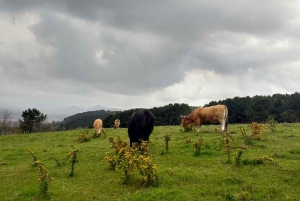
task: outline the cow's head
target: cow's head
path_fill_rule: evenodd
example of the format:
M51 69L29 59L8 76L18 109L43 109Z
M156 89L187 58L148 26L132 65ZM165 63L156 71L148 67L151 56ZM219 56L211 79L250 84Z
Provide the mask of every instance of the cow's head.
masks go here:
M187 116L181 116L182 120L181 121L181 125L180 126L184 127L191 123L189 119L188 120Z
M100 134L101 132L101 128L99 127L95 127L94 130L96 134Z

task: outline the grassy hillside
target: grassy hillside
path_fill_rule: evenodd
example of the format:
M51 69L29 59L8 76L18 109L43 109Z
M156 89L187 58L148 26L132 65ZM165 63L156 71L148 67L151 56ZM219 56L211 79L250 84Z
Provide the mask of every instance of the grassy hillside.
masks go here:
M102 161L107 151L115 154L107 138L120 136L124 140L129 142L126 129L105 129L107 137L96 138L84 143L75 143L78 133L93 133L93 130L77 130L61 132L39 133L20 135L0 136L0 200L59 200L63 201L104 200L179 200L300 200L300 196L298 187L300 183L300 124L279 124L275 133L267 129L261 134L262 140L251 140L249 146L244 146L245 142L239 127L245 128L249 136L251 129L249 125L229 125L229 131L235 143L231 145L231 163L227 163L229 155L221 151L224 147L222 136L215 131L216 125L206 125L201 127L201 133L197 136L194 131L190 132L181 132L180 126L160 127L155 127L154 132L150 137L151 141L149 149L152 160L157 166L158 186L151 186L147 187L142 185L139 173L135 172L127 185L122 184L123 174L110 169L108 164ZM49 171L50 175L54 180L49 186L50 197L46 198L39 197L39 184L37 180L38 169L33 164L33 158L25 149L30 149ZM77 157L78 161L75 165L75 173L74 177L69 177L71 166L70 159L65 160L68 152L72 151L71 144L79 151ZM201 138L205 140L200 153L197 157L192 145ZM246 148L241 157L241 166L236 166L235 162L236 152L241 146ZM167 153L164 138L168 134L172 136ZM254 163L264 156L275 159L275 165L272 161L261 160L262 164ZM191 143L187 143L187 138L191 139ZM59 167L55 159L59 162Z

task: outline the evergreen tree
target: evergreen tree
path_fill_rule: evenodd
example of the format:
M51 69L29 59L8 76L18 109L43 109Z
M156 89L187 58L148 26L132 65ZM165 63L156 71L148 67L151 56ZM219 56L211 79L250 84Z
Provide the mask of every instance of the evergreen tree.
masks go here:
M20 126L21 129L26 132L31 133L35 127L39 127L40 124L46 119L47 115L45 115L35 108L31 109L30 108L26 110L22 113L23 120L19 120Z

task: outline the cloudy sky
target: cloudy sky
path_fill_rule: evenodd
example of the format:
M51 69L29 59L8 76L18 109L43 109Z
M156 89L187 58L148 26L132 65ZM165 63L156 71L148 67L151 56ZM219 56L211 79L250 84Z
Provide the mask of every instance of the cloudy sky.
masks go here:
M76 0L0 0L0 106L13 105L21 108L56 109L74 105L87 108L96 105L122 109L159 107L172 103L185 103L195 106L202 106L207 103L228 98L262 95L271 95L276 93L291 94L300 91L300 0L294 0L241 0L237 1L203 0L166 1L156 0L147 1L139 0L124 1Z

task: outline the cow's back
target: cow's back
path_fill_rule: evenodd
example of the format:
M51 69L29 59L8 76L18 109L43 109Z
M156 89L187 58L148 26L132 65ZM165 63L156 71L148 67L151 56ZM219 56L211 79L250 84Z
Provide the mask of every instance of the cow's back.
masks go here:
M220 119L224 118L224 112L226 108L226 106L224 105L215 105L215 106L200 108L199 108L195 111L197 116L200 116L202 122L217 122L219 118Z

